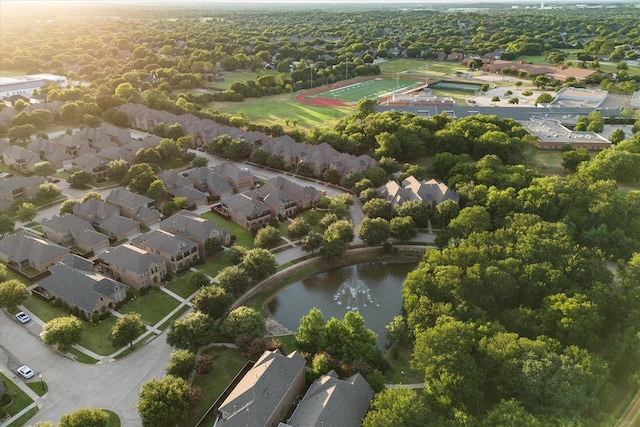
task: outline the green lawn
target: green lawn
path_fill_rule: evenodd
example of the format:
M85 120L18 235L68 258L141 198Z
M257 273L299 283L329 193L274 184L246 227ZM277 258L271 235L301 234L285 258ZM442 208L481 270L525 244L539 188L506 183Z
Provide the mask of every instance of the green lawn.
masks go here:
M134 312L141 314L143 322L152 326L157 323L179 305L179 301L164 292L156 290L144 296L136 298L125 305L120 311L122 314Z
M225 90L230 88L233 83L238 82L244 83L248 80L255 81L259 77L265 75L273 75L276 79L279 73L275 70L261 70L257 71L233 71L226 75L223 82L211 82L207 84L207 86L218 89L222 89ZM193 92L197 94L199 92Z
M26 425L27 422L37 413L39 409L36 407L34 407L25 413L20 417L14 420L6 426L9 427L20 427Z
M385 96L397 91L407 90L425 83L422 81L403 78L377 78L355 83L349 83L345 86L333 88L328 87L326 91L317 93L308 97L312 99L316 97L327 98L333 98L356 102L365 98L377 98Z
M121 422L119 416L115 413L109 410L103 409L103 410L109 414L109 420L107 426L108 427L119 427L121 426Z
M164 322L161 325L157 326L158 329L163 330L167 329L168 327L172 325L173 322L184 314L189 308L189 306L185 305Z
M229 220L227 220L212 212L208 211L201 215L201 217L214 222L221 227L231 232L237 238L236 243L245 247L250 248L254 247L253 241L253 237L249 231L241 227L237 224Z
M387 353L386 357L390 364L390 370L385 375L385 383L406 384L420 383L424 381L424 377L418 372L413 371L410 366L410 361L412 353L410 348L406 347L398 347L397 350L392 349Z
M531 163L529 166L539 170L543 175L562 174L566 173L566 171L562 166L562 153L558 150L540 150L536 149L533 152Z
M15 384L7 377L3 374L0 374L7 388L7 393L13 396L13 401L5 408L8 414L13 416L31 404L34 401L26 394Z
M215 278L220 271L224 268L231 265L231 263L225 253L219 253L213 258L209 258L205 264L198 268L202 270L207 274L213 278Z
M297 93L277 95L260 98L250 98L240 103L227 102L221 103L215 102L210 104L212 108L232 115L241 112L245 113L252 122L268 125L281 124L286 130L292 128L283 123L286 118L297 120L296 126L308 130L315 126L325 124L332 125L348 115L352 114L352 110L347 108L333 108L312 106L299 103L294 99Z
M113 327L118 319L114 316L113 316L101 321L95 326L89 322L82 322L82 327L80 345L100 355L105 356L113 353L118 349L113 347L109 339L112 327Z
M43 396L44 394L48 392L48 386L46 382L44 381L34 381L36 382L31 382L27 383L27 386L39 396Z
M189 278L193 273L189 273L180 277L176 277L168 283L165 287L175 293L186 299L187 298L196 291L198 290L198 286L191 285L189 282Z
M223 347L215 347L203 352L214 358L213 368L211 372L204 376L196 375L193 382L192 386L200 387L202 391L202 402L195 409L192 416L184 423L180 426L193 426L205 414L208 409L218 398L247 361L237 350ZM214 420L211 420L210 426Z
M45 323L55 318L64 316L68 316L69 314L61 308L34 295L30 295L27 299L23 304L26 308L39 318Z

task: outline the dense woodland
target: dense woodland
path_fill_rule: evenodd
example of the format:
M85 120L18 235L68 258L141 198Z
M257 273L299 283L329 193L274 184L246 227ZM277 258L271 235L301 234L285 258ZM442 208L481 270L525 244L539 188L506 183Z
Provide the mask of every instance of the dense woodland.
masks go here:
M394 341L413 348L412 367L424 374L425 392L386 391L377 395L364 426L402 425L531 426L562 425L611 425L613 406L628 390L638 389L640 302L640 190L619 191L619 183L634 189L640 177L640 125L631 137L594 156L568 148L563 154L565 175L544 176L529 165L535 142L518 122L486 115L454 120L444 116L424 118L397 112L373 113L374 101L365 100L333 129L289 130L297 141L313 144L327 143L342 152L373 155L381 165L366 174L321 177L347 187L363 201L367 227L358 231L369 244L381 244L393 237L405 241L429 220L439 228L438 249L429 251L405 283L403 312L388 328ZM4 131L18 144L56 120L68 125L91 125L102 120L128 125L114 108L125 103L140 103L180 114L189 112L227 124L283 135L283 127L261 129L240 116L230 117L215 110L218 101L270 95L310 87L309 68L314 66L314 86L350 77L379 73L373 59L393 57L431 58L435 51L489 52L505 48L506 57L546 54L562 48L581 48L582 66L594 66L593 55L609 55L614 62L637 57L627 45L640 46L637 8L623 5L607 10L606 21L599 9L467 11L446 12L435 10L315 11L182 10L138 8L79 10L71 16L50 12L30 19L48 19L35 26L15 15L14 9L3 9L0 69L58 73L87 83L64 90L48 88L47 99L64 103L56 113L20 113ZM349 341L349 329L372 341L355 317L325 324L319 313L311 313L304 323L314 325L319 336L332 337L323 341L310 334L297 337L307 352L320 354L317 366L324 366L331 357L351 366L385 367L377 352L365 344L361 353L337 345L338 335ZM433 211L410 205L393 211L374 191L394 173L442 180L461 195L460 204L444 203ZM261 69L270 63L279 73L232 85L230 90L198 95L184 92L204 85L224 70ZM267 164L267 157L223 138L210 148L215 152L236 144L244 148L236 156ZM640 77L621 72L618 79L636 89ZM158 132L180 144L181 130L169 134L170 123ZM414 159L431 156L429 166L413 165ZM138 155L141 166L155 154L147 151ZM615 275L605 265L618 263ZM602 120L595 112L589 123ZM131 171L127 179L141 178ZM173 145L165 142L165 155Z

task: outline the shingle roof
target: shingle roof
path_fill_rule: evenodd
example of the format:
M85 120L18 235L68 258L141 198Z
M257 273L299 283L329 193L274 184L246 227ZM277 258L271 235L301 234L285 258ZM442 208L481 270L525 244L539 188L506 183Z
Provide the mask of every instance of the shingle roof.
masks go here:
M169 233L158 229L144 234L132 240L131 242L134 246L143 247L148 247L152 249L157 250L162 253L173 255L179 254L188 251L197 246L197 244L190 240L182 236Z
M54 259L69 253L68 249L49 241L35 236L23 231L19 231L13 234L7 235L0 241L0 253L5 254L10 261L20 262L31 260L35 264L40 264Z
M296 350L285 357L275 349L274 351L265 351L253 367L240 381L220 407L220 411L229 415L224 417L224 427L239 426L264 426L266 422L271 416L274 410L289 390L297 376L305 366L305 361Z
M6 178L7 177L0 178L0 198L4 194L10 193L17 189L22 188L36 187L41 184L46 183L46 179L42 177L33 176L29 177L24 177L17 176Z
M160 223L160 229L171 233L183 235L196 241L204 241L211 237L220 238L220 236L230 235L230 232L218 226L215 222L204 219L189 211L184 210L174 214Z
M109 240L107 236L96 231L89 222L77 216L69 214L66 214L61 216L55 215L49 219L45 218L42 221L42 226L47 227L59 233L68 233L78 242L93 245L105 240Z
M77 269L64 264L58 263L49 268L52 274L38 283L39 286L65 301L77 306L87 312L92 313L95 306L101 298L111 298L117 287L123 288L127 288L127 286L96 272Z
M147 206L155 200L121 188L117 188L110 192L106 199L107 202L111 202L117 205L132 209Z
M363 418L368 410L374 392L362 375L358 373L344 380L339 379L334 371L319 378L312 384L295 410L288 422L289 427L361 426Z
M119 215L119 211L117 207L111 205L102 200L94 198L92 198L82 203L76 203L73 207L73 214L90 221L94 221L99 222L104 220L113 215Z
M152 266L165 264L165 260L159 256L148 252L140 248L127 244L125 244L108 250L102 253L99 258L113 265L116 265L123 270L130 271L140 275L147 272Z

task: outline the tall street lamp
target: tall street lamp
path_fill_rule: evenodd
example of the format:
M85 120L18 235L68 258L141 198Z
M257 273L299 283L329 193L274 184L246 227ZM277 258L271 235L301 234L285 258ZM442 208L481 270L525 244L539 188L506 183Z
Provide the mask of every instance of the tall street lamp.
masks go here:
M42 390L45 391L45 386L43 381L41 372L38 372L38 376L41 384Z

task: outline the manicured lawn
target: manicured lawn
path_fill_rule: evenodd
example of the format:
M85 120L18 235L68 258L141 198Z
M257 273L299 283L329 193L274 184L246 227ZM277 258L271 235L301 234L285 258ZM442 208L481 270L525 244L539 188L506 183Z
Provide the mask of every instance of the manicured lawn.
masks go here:
M213 258L208 259L206 263L198 268L202 270L211 277L215 278L220 271L224 268L231 265L231 263L225 253L219 253Z
M7 427L20 427L26 425L26 424L38 411L38 407L34 407L25 413L20 417L12 421Z
M119 311L124 314L133 312L141 314L143 322L152 326L157 323L179 305L179 301L164 292L156 290L142 297L138 297L130 302Z
M74 348L71 348L67 351L77 357L76 358L75 361L79 363L92 364L94 364L98 362L98 360L91 357L82 352L79 351Z
M157 326L158 329L163 330L167 329L173 322L184 314L189 308L189 306L185 305L164 322L161 325Z
M265 75L273 75L276 79L279 73L275 70L261 70L257 71L234 71L226 74L223 82L214 82L208 83L208 86L220 89L229 89L233 83L238 82L244 83L248 80L255 80L259 77Z
M42 381L42 382L38 381L36 382L31 382L27 383L27 386L39 396L43 396L48 390L48 386L46 382Z
M539 150L537 149L533 151L531 165L528 167L532 167L540 171L543 175L562 174L566 173L565 169L562 166L562 153L558 150Z
M351 114L353 110L346 108L339 108L319 107L298 103L295 99L297 93L277 95L261 98L249 98L240 103L227 102L223 103L214 102L210 105L216 109L233 115L242 112L246 114L252 122L268 125L279 124L287 130L291 128L283 121L288 118L297 120L296 126L306 130L318 125L332 126L341 119Z
M229 220L227 220L212 212L209 211L202 214L201 217L214 222L221 227L231 232L237 238L236 243L245 247L250 248L254 247L253 241L253 237L249 231L241 227L237 224Z
M192 385L200 387L202 392L202 402L195 409L192 416L184 423L180 426L192 426L205 414L208 409L222 393L239 371L240 371L247 361L237 350L223 347L214 347L204 352L204 354L208 354L214 358L213 367L212 371L208 374L203 376L196 375ZM213 420L208 424L212 424Z
M388 95L394 92L405 90L424 84L424 81L415 80L402 78L403 79L389 78L375 78L375 79L359 82L352 83L346 82L340 82L344 86L333 88L328 86L326 91L317 93L308 97L312 99L316 97L341 99L354 102L358 101L365 98L377 98Z
M189 274L179 277L174 278L172 281L165 286L168 289L186 299L187 298L196 291L198 290L198 286L191 285L189 282L189 277L194 273L189 273Z
M24 303L23 305L35 315L39 318L45 323L55 318L64 316L68 316L69 314L61 308L38 297L31 294Z
M100 355L105 356L113 353L118 349L113 347L109 339L112 327L113 327L118 319L114 316L113 316L101 321L95 326L89 322L84 322L83 320L80 345Z
M3 374L0 374L5 384L7 389L7 393L13 397L13 400L11 404L5 408L8 414L13 416L32 403L34 401L26 394L15 384L7 377ZM21 381L20 379L17 381Z
M103 409L103 410L109 414L109 420L107 426L108 427L119 427L121 426L121 422L119 416L115 413L109 410Z

